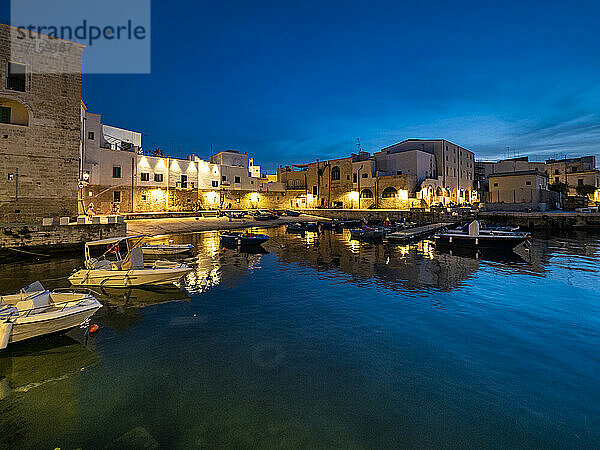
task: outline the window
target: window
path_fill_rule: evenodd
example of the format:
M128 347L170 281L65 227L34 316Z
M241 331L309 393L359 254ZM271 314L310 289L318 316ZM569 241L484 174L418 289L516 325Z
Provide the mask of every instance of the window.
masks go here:
M159 183L163 182L163 174L161 173L155 173L154 176L154 181Z
M142 171L141 176L141 181L149 181L149 173L143 173Z
M385 189L382 194L382 198L396 198L397 196L397 191L396 189L392 187L389 187Z
M14 179L14 173L8 173L8 181L13 181Z
M578 181L578 186L583 186L584 184L584 180L581 178L579 178Z
M365 189L361 191L360 197L366 199L371 199L373 198L373 194L371 190L369 189Z
M555 169L554 172L555 175L559 175L560 171L559 173L559 169Z
M347 180L350 180L350 175L347 175Z
M526 185L529 186L533 185L532 184L532 182L530 181L526 181Z
M555 177L555 183L559 183L560 182L559 177Z
M95 135L93 131L89 132L88 133L88 138L89 140L93 140L95 139Z
M494 185L494 187L498 187L498 183L494 183L493 187Z
M214 180L212 182L212 187L218 187L218 181Z
M0 107L0 123L10 124L11 118L11 108L7 107Z
M355 172L353 175L353 182L356 183L357 181L357 175Z
M7 66L6 87L7 89L15 91L25 92L26 84L26 66L23 64L9 62Z
M367 173L363 173L362 176L362 178L368 178L368 174Z
M239 176L235 176L234 181L236 183L241 183L241 178Z
M227 178L224 174L222 177L222 182L226 182L227 180Z
M312 194L313 196L317 196L318 194L318 189L316 185L315 184L312 188Z
M146 194L142 194L141 197L142 201L146 201L147 200L147 196Z
M340 168L337 166L336 166L331 169L331 180L333 181L340 180L341 175L340 172Z
M119 166L113 166L113 172L112 177L115 178L121 178L121 167Z
M113 201L116 202L120 202L121 200L121 192L119 191L114 191L113 194Z

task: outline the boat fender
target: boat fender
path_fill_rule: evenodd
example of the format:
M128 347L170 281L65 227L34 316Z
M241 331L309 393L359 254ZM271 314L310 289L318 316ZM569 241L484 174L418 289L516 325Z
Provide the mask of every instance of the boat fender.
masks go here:
M5 349L8 345L13 325L11 322L5 322L1 324L0 325L0 349Z
M88 334L91 336L95 336L98 332L100 328L99 325L95 324L91 324L88 329Z

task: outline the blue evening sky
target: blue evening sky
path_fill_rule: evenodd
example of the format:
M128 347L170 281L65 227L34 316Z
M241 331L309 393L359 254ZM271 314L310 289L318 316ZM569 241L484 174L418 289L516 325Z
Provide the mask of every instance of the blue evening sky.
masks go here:
M269 172L279 165L345 156L356 150L356 137L370 153L406 138L442 137L473 150L480 159L505 157L507 149L538 158L567 155L597 154L600 140L600 31L600 1L485 2L479 1L369 2L278 1L226 2L152 1L152 73L148 75L84 75L83 96L90 111L103 114L105 123L144 132L145 148L160 146L176 157L193 153L207 158L212 143L216 151L233 148L250 153Z

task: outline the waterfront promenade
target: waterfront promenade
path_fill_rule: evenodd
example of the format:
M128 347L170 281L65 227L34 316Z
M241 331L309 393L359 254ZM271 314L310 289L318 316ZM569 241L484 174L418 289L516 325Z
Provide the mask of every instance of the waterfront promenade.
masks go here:
M321 217L303 214L298 217L281 217L277 219L265 221L257 221L250 217L246 217L242 219L230 219L226 217L182 217L139 219L127 220L127 234L132 235L143 234L153 236L164 234L183 233L187 233L219 230L240 229L252 227L266 228L277 227L289 223L323 220Z

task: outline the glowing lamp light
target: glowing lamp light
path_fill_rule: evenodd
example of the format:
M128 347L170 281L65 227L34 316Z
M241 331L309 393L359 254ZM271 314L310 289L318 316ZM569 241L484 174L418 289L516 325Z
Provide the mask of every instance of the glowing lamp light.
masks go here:
M398 196L400 200L405 201L409 200L408 199L408 191L406 190L399 190L398 192Z
M308 202L309 202L313 201L314 197L313 195L309 193L309 195L308 193L306 197L307 201Z
M349 193L349 196L352 201L357 201L359 198L359 192L355 191L353 191Z
M164 195L163 190L161 189L155 189L150 192L151 199L154 201L159 201L163 199Z
M205 197L209 203L217 203L218 201L218 197L219 197L217 193L213 191L203 194L205 195Z
M256 192L252 192L250 195L251 201L253 202L257 202L259 200L258 193Z

